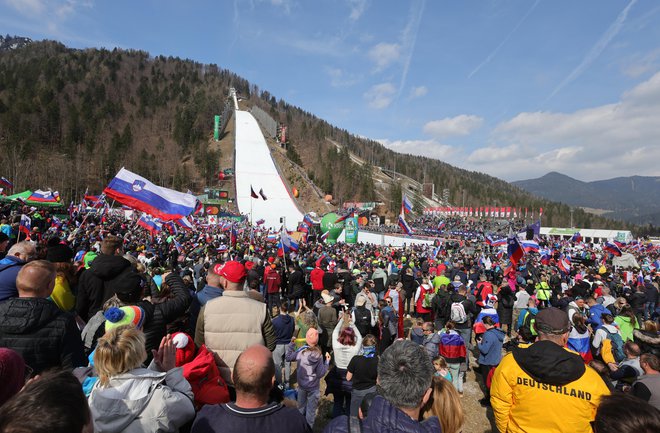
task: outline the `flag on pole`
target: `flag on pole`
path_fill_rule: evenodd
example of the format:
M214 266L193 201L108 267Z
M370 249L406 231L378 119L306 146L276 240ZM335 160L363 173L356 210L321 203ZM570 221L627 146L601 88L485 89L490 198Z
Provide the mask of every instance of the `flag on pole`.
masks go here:
M261 188L259 192L259 194L264 201L268 200L267 199L267 198L263 191L263 188Z
M295 239L289 235L285 229L283 228L281 232L280 238L280 242L277 249L281 249L284 253L288 253L292 251L298 251L299 246Z
M612 242L606 241L603 246L603 250L604 250L618 257L622 255L622 252L618 246Z
M402 204L402 208L404 213L409 213L412 211L413 207L412 203L409 200L405 194L403 196Z
M161 187L138 175L122 168L103 191L107 197L163 220L174 220L192 214L196 207L197 199L192 195Z
M567 274L570 272L571 268L571 257L567 255L562 254L559 260L557 265L560 271L565 272L563 273Z
M22 214L21 217L19 227L19 232L21 232L28 236L30 235L31 225L31 218L26 215Z
M515 265L520 262L520 260L525 256L525 251L516 235L510 235L507 240L507 250L508 256L511 262Z
M155 218L150 215L143 213L141 217L138 220L137 224L153 234L160 232L162 229L162 223Z
M256 199L260 198L259 197L255 191L254 190L252 186L253 185L250 185L251 193L252 194L250 194L252 198Z
M193 225L191 221L187 217L183 217L174 221L176 224L185 229L191 230L193 229Z
M401 213L398 220L398 224L404 232L407 235L411 235L414 233L412 229L405 220L403 213Z

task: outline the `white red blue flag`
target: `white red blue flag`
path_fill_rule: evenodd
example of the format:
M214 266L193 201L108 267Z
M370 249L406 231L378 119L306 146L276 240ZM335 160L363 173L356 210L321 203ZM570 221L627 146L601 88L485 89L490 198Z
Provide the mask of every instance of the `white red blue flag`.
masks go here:
M557 264L558 267L560 271L564 272L566 274L570 273L571 267L571 257L567 255L562 254Z
M31 234L30 233L31 227L31 218L26 215L22 214L21 217L19 227L19 232L21 232L27 235Z
M189 215L195 211L197 200L195 196L155 185L145 178L122 168L103 191L107 196L119 202L130 206L135 209L142 211L162 220L175 220Z
M29 201L44 203L57 203L60 199L59 194L56 190L55 192L49 191L37 190L32 193L27 199Z
M144 212L138 221L137 224L153 234L162 231L162 223L155 218L145 213Z
M402 204L402 208L404 213L409 213L412 211L413 207L412 203L409 200L405 194L403 196Z
M403 214L399 214L398 224L403 231L406 235L411 235L414 233L412 229L405 220Z
M581 232L577 232L572 236L571 241L577 243L582 242L583 239L581 234L579 233Z
M191 230L193 229L193 225L191 221L190 221L188 217L183 217L174 221L176 224L185 229Z
M617 257L622 255L622 252L620 248L615 244L611 242L607 241L606 241L603 246L603 250L604 250L612 254Z
M13 189L14 185L11 181L4 177L0 177L0 185L1 185L8 188Z
M286 230L281 230L281 237L280 244L277 246L285 253L293 251L298 251L299 246L295 239L286 232Z
M514 265L520 262L525 255L525 251L517 237L518 236L512 235L507 240L507 253L510 260Z

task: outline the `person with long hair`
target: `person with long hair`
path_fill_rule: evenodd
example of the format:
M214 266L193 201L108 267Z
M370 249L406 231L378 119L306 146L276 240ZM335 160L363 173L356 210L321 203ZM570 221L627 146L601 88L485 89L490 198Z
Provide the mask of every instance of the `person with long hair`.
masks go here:
M457 391L451 382L439 376L434 376L432 384L433 391L430 398L422 408L421 415L421 419L427 419L433 416L438 417L441 427L442 433L459 433L465 421L465 414Z
M377 341L373 335L367 334L362 341L362 354L354 356L350 361L347 368L346 379L351 382L352 386L350 405L350 416L358 416L362 401L369 394L376 393L378 358L376 347Z
M352 383L347 378L348 366L352 358L358 354L362 346L363 338L355 325L351 319L351 315L347 313L341 313L340 319L334 329L332 336L332 345L334 356L335 367L331 370L326 378L327 387L326 392L333 394L333 408L332 417L334 418L340 415L349 415L351 404Z
M89 397L89 403L96 431L101 431L110 433L127 431L134 432L151 432L157 430L163 432L177 432L180 427L193 419L195 413L191 386L183 376L183 368L175 367L176 357L176 349L169 334L162 339L159 349L153 351L154 358L148 369L140 367L147 358L144 333L131 324L111 329L98 342L94 357L94 362L98 377Z
M633 340L633 333L634 329L640 329L640 327L635 313L631 307L628 305L621 308L618 315L614 319L620 330L621 336L624 342Z

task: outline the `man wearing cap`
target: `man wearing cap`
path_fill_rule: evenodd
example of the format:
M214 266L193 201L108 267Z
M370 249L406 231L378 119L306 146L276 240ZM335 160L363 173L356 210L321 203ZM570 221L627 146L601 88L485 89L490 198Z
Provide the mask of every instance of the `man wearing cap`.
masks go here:
M538 334L538 341L528 346L520 346L504 357L493 375L491 390L491 402L497 426L501 433L536 432L563 432L592 433L590 422L594 420L595 412L601 397L609 394L609 390L598 374L592 368L585 365L580 355L565 348L570 328L567 314L556 308L550 307L538 312L534 326Z
M223 295L209 301L200 311L195 332L195 343L199 346L205 344L207 348L216 354L216 361L223 379L228 383L232 383L232 373L235 362L242 351L255 344L265 345L272 353L276 346L276 336L265 304L250 298L243 288L246 275L245 267L238 261L228 261L219 272L222 280Z
M203 288L193 295L190 307L190 323L191 329L194 329L201 308L205 306L207 302L223 295L222 282L223 277L220 274L223 264L221 263L217 263L209 267L206 277L206 284Z

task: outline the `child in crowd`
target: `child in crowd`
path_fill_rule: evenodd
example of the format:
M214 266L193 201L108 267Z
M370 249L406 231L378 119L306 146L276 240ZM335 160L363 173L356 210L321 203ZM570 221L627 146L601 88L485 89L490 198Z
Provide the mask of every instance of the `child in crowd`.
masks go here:
M441 356L436 356L433 360L433 364L436 371L435 371L434 375L438 377L442 377L450 382L452 381L452 376L448 368L448 365L445 359Z
M327 372L329 363L331 358L329 353L325 353L325 361L323 358L322 352L318 346L319 336L318 330L314 328L309 328L306 334L305 340L306 344L296 350L296 344L294 338L287 348L286 360L290 362L297 361L298 400L298 410L306 417L306 419L309 425L313 427L320 398L320 381Z

